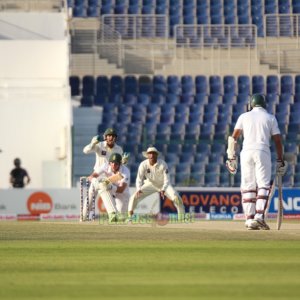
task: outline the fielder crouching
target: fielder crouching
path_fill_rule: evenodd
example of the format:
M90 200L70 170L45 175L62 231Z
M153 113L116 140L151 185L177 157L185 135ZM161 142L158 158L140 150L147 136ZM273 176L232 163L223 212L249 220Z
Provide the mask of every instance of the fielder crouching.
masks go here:
M179 220L184 219L185 209L181 198L176 190L172 186L170 183L168 167L165 161L161 159L158 159L159 151L154 147L149 147L146 152L143 152L143 156L147 158L147 159L141 162L139 166L136 181L136 192L131 196L129 200L128 213L129 218L128 221L131 222L134 211L137 205L141 200L154 193L159 192L162 198L166 196L171 200L172 200L178 212Z
M130 194L129 190L130 176L130 172L128 168L122 164L122 156L118 153L114 153L109 157L109 162L97 168L93 174L89 178L91 184L95 190L96 194L100 196L108 214L110 223L116 222L119 219L126 215L127 211ZM84 215L86 215L86 211L84 211ZM91 204L90 200L89 207Z

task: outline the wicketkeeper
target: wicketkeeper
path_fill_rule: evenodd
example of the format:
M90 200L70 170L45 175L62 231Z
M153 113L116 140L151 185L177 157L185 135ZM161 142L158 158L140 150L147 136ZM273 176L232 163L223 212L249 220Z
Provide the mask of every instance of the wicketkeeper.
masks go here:
M129 189L130 179L130 172L128 168L122 164L122 156L118 153L113 153L109 159L109 163L106 163L96 169L96 170L89 178L92 188L95 189L97 195L101 197L107 212L109 216L109 222L115 222L119 216L120 217L125 216L127 212L129 199L130 195ZM87 207L85 205L83 215L86 216L86 211ZM92 202L90 197L89 209L91 209Z
M282 176L285 174L287 167L287 162L283 160L283 149L281 140L281 136L276 117L266 112L265 96L257 94L252 96L249 105L249 111L239 116L232 135L228 139L228 147L227 151L228 159L225 164L231 174L236 174L238 166L236 151L236 144L239 137L243 134L244 140L240 154L241 170L241 189L243 209L246 217L245 225L247 229L252 230L262 229L266 231L270 229L265 220L265 213L270 196L271 166L270 139L274 140L276 148L277 158L276 173Z
M128 221L132 221L132 216L137 205L139 201L152 194L159 192L161 197L163 198L166 196L173 201L178 213L179 219L184 217L185 209L181 198L178 193L173 187L170 183L168 167L165 161L161 159L158 159L159 151L154 147L149 147L146 152L143 152L143 156L147 158L147 159L141 162L139 166L136 181L136 192L130 197L128 209L128 213L129 217Z

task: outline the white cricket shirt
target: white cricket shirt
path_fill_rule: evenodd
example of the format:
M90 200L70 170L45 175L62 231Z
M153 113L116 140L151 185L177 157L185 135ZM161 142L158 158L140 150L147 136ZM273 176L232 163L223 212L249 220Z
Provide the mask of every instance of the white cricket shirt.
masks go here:
M118 153L122 155L123 154L123 150L119 145L115 144L113 148L108 147L106 141L102 141L92 147L91 143L84 147L83 151L86 155L87 154L94 152L96 153L96 159L94 167L95 172L97 168L105 163L108 163L109 159L110 156L114 153Z
M122 179L114 183L114 185L119 186L121 186L124 182L128 184L123 192L125 195L126 193L128 194L130 193L129 189L130 181L130 172L128 168L126 166L122 165L121 165L119 170L120 174L124 177ZM109 163L106 163L102 165L98 167L97 167L95 171L100 176L97 178L102 178L109 177L116 174L112 171L112 169Z
M275 117L267 112L264 108L260 107L254 107L251 111L244 113L240 115L235 126L235 129L243 130L243 138L244 136L243 145L243 150L255 150L270 151L270 140L273 135L280 134L280 131L278 127L278 123Z
M168 167L166 163L166 162L161 159L158 159L156 163L152 167L150 164L148 159L142 161L139 166L136 181L136 186L137 190L140 190L144 182L145 178L150 181L153 185L159 189L164 190L167 188L170 182L169 178L169 174Z

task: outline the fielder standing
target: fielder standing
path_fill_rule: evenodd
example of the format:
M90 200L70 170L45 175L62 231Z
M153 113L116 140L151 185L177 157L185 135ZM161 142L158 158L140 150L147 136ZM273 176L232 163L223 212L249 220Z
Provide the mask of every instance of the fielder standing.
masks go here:
M128 168L122 164L122 156L118 153L113 153L109 159L109 163L106 163L96 169L95 171L89 178L92 187L101 197L105 207L109 216L109 223L117 221L117 218L125 215L127 211L130 194L129 190L130 178L130 172ZM112 183L107 179L111 177L111 176L119 174L120 178ZM83 215L86 216L86 206L84 209Z
M128 209L129 221L132 221L132 216L137 205L139 201L150 195L154 193L159 192L161 197L163 198L166 196L171 200L172 200L177 210L180 219L184 216L185 210L182 200L178 193L175 190L170 183L168 167L165 161L161 159L158 159L159 151L154 147L149 147L146 152L143 152L143 156L147 158L147 159L141 162L139 166L136 181L136 192L130 197Z
M256 94L251 97L250 104L250 111L242 114L238 119L232 135L228 139L228 147L227 151L228 159L226 163L228 169L230 173L235 174L237 169L236 144L239 137L243 134L243 139L242 151L240 152L241 172L241 186L242 202L243 208L246 218L245 224L247 229L252 230L256 230L261 229L266 230L270 229L264 220L267 203L269 199L271 176L271 163L270 142L271 137L275 143L277 158L276 173L282 177L285 173L287 168L287 164L283 159L283 148L281 140L281 136L277 121L275 117L267 112L265 98L263 95Z

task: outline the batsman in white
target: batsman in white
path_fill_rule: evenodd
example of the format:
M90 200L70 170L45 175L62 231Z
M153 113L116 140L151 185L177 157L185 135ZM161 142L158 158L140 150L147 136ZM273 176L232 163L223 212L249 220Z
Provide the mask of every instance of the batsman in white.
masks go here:
M89 177L92 186L102 199L103 202L109 216L109 222L115 222L118 217L122 217L126 215L127 211L130 194L129 190L130 178L130 172L128 168L122 164L122 156L118 153L113 153L109 159L109 163L106 163L96 169L94 173ZM84 211L84 217L86 214L86 207Z
M287 168L287 163L283 159L283 148L281 140L281 136L277 121L275 117L267 112L266 107L265 96L258 94L254 94L251 98L249 105L249 111L240 115L235 126L232 136L228 136L228 144L227 153L228 159L225 164L231 174L236 174L238 164L236 154L236 146L238 138L243 135L243 140L242 149L240 153L241 171L241 184L242 204L246 219L245 225L248 230L257 230L259 229L266 230L270 229L265 220L265 211L267 207L267 202L269 201L271 176L271 164L270 141L272 137L275 144L277 156L276 174L284 175Z
M128 209L129 222L132 221L132 217L135 209L139 201L150 195L154 193L159 192L161 197L163 198L166 196L172 201L177 209L179 219L180 218L184 217L185 209L181 198L176 190L172 186L170 183L168 167L165 161L161 159L158 159L159 151L154 147L149 147L146 152L143 152L143 156L147 158L147 159L141 162L139 166L136 181L136 192L130 197Z
M91 143L85 146L83 150L85 154L95 153L96 157L94 168L94 172L89 176L92 176L98 168L109 161L109 157L114 153L118 153L122 155L123 154L122 160L123 164L127 164L129 157L129 153L123 152L123 150L120 146L116 144L117 137L117 133L115 129L111 128L107 128L103 135L103 141L100 141L101 137L99 136L94 136L91 141ZM92 184L89 189L89 208L91 205L93 194L93 189Z

